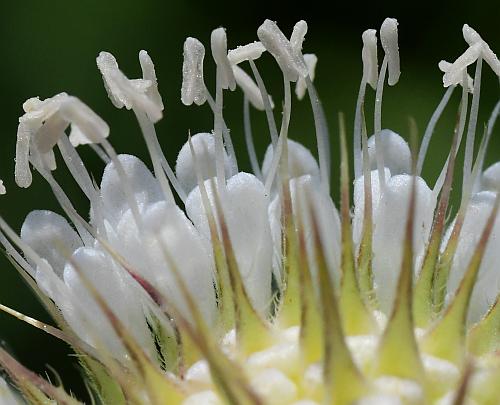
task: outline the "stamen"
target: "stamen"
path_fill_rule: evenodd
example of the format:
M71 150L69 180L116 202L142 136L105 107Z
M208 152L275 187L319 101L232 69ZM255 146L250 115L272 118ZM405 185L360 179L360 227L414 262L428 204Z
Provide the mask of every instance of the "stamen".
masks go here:
M278 141L278 135L277 128L275 120L272 109L273 107L270 102L270 97L266 89L265 85L261 76L253 60L249 60L250 65L258 86L261 93L261 98L264 104L266 115L272 143L275 148Z
M118 109L124 106L128 109L138 109L146 113L151 121L155 123L162 118L163 104L158 97L159 95L155 89L153 81L143 79L129 80L120 70L116 60L112 54L102 51L95 60L102 75L105 87L112 102ZM152 73L146 69L146 73ZM153 86L153 90L149 88Z
M184 58L182 71L183 73L183 77L181 93L181 99L183 104L189 106L194 102L197 105L201 105L205 103L206 99L206 95L203 71L203 61L205 53L205 49L202 43L195 38L189 37L184 41Z
M268 176L265 183L266 194L270 195L271 188L278 169L279 167L280 176L282 182L288 182L289 177L288 170L288 150L287 146L288 138L288 130L291 112L291 96L290 83L284 74L284 90L285 98L283 108L283 117L281 125L277 148L276 149Z
M222 125L223 117L222 119L223 90L221 82L222 81L221 74L217 68L216 79L216 98L214 118L214 128L215 146L216 168L218 183L217 185L223 190L225 187L226 182L224 167L224 150L222 130ZM224 195L224 191L221 191L222 196Z
M386 54L383 61L377 85L375 102L374 121L374 127L376 151L377 168L381 193L384 192L386 183L385 178L385 169L383 148L380 134L381 130L381 116L382 100L384 83L388 65L388 58Z
M237 65L247 60L255 60L259 58L266 49L261 42L257 41L246 45L239 46L235 49L229 51L227 56L229 61L232 65Z
M224 28L219 28L212 31L211 38L211 49L213 58L217 66L217 70L220 76L220 84L223 89L229 89L234 92L236 84L232 68L227 55L227 36Z
M482 57L487 63L491 68L497 76L500 76L500 61L496 55L489 46L475 30L465 23L462 30L464 38L469 45L472 46L477 43L481 43L482 47L481 51Z
M310 100L313 111L316 135L320 170L322 187L325 193L329 194L330 186L330 178L331 166L330 159L331 157L329 133L325 115L322 105L312 81L308 76L305 79L308 90Z
M474 82L474 87L471 108L469 116L469 120L466 139L466 143L464 159L463 180L463 194L469 193L472 186L471 178L472 160L473 160L475 136L477 120L479 105L481 80L482 58L480 55L477 60Z
M91 148L96 154L106 165L110 162L110 158L99 144L89 144L89 145Z
M67 137L64 136L59 139L58 144L61 154L68 169L77 183L91 203L93 215L93 220L97 227L101 227L103 224L103 218L102 207L98 187L94 185L86 168L78 153Z
M310 80L314 82L316 65L318 60L317 56L313 54L304 54L303 57L308 70ZM295 89L296 95L299 100L302 100L305 95L306 90L307 86L305 78L300 77L297 82Z
M26 188L30 186L32 181L32 176L29 165L29 153L31 133L30 129L27 123L20 121L17 132L16 152L15 165L15 178L16 184L20 187Z
M236 156L230 133L230 131L227 126L225 122L223 115L222 117L222 134L224 142L225 149L227 152L229 158L229 162L231 167L231 174L237 173L239 172L238 167ZM215 116L217 110L216 102L206 88L206 98L212 112Z
M400 74L400 63L399 56L397 20L393 18L386 18L382 24L380 31L381 42L387 58L389 75L388 83L391 87L398 82Z
M441 71L446 74L447 73L451 70L452 64L444 60L441 60L438 64L438 66ZM473 93L474 83L472 78L467 74L467 89L471 94ZM462 85L462 79L460 74L458 77L458 83L448 86L452 87L458 84Z
M447 105L452 94L456 86L450 86L446 91L436 109L432 115L424 133L423 139L420 147L417 164L417 170L416 175L420 177L429 144L431 139L436 125L444 110ZM440 66L441 68L441 61Z
M248 99L245 94L243 105L244 126L245 140L247 149L253 173L254 173L259 180L263 179L261 170L258 161L253 140L251 124L250 115L250 104Z
M134 112L144 137L147 147L150 156L153 164L153 168L155 175L158 180L164 196L167 202L174 203L174 198L164 170L162 166L162 160L163 152L161 152L161 148L158 142L154 124L150 121L145 113L139 110L134 108ZM173 174L167 162L167 170L166 172L171 174L171 177L174 178Z
M459 121L458 128L458 141L457 146L456 153L458 153L463 135L466 120L467 116L468 100L467 81L467 73L466 69L462 71L462 95L460 107ZM445 179L448 163L449 165L450 156L448 156L443 168L434 186L433 191L433 198L436 199L442 188Z
M290 43L292 48L295 53L300 54L302 51L302 46L305 39L305 35L307 34L308 28L306 21L302 20L296 23L293 29L290 39Z
M362 80L367 83L375 90L376 90L378 78L378 66L377 47L377 43L376 30L372 29L367 29L362 35L363 46L362 50L363 72L363 76Z
M458 84L461 81L462 71L477 60L481 54L482 48L482 43L476 43L471 46L458 58L448 67L448 71L444 74L443 79L443 83L445 87Z
M164 108L163 102L161 96L158 91L158 86L156 74L153 62L147 51L141 50L139 53L139 59L143 76L143 80L151 82L150 86L146 90L146 94L162 111Z
M364 101L367 82L375 90L376 90L378 78L378 69L377 46L376 30L368 29L362 33L363 46L362 50L363 74L358 94L356 105L354 125L353 143L354 165L354 178L357 179L361 174L361 163L362 159L361 148L361 112Z
M261 111L265 110L265 107L262 95L257 85L247 73L242 69L237 66L233 66L233 70L235 79L237 84L242 90L244 94L246 99L250 101L254 108ZM272 109L274 106L271 98L269 101Z
M235 90L236 84L232 68L227 57L227 39L225 31L222 27L212 31L211 38L211 48L213 58L217 66L216 75L216 91L214 121L214 132L216 147L216 168L218 181L218 185L221 189L222 197L224 194L225 183L224 158L224 150L222 129L223 125L223 116L222 112L223 100L223 89Z
M306 77L308 74L307 67L302 59L294 50L290 42L285 36L275 23L269 20L265 20L265 22L258 28L257 35L269 53L271 53L276 60L282 71L286 79L293 82L297 81L299 77Z

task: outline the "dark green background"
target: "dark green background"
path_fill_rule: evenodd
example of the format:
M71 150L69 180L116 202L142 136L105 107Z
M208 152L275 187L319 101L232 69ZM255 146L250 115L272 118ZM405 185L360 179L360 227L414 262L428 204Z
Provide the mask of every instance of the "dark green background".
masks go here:
M460 32L465 21L477 29L496 51L500 53L499 2L374 2L369 7L354 1L341 3L306 1L297 6L284 2L159 1L153 0L130 1L104 0L27 0L22 1L2 1L0 7L0 120L0 175L8 189L8 195L0 198L0 214L18 231L26 214L33 209L59 210L48 188L39 176L34 176L33 186L27 190L15 188L13 178L14 154L17 122L23 101L32 96L48 97L62 91L78 96L87 103L110 124L112 142L118 151L133 153L145 158L145 149L132 113L125 110L116 110L108 100L94 59L100 50L110 50L117 58L122 68L132 79L140 74L137 56L139 49L147 49L155 62L161 92L166 106L164 119L157 125L160 140L172 164L188 132L209 131L213 120L207 106L186 108L180 104L180 90L183 40L187 36L196 36L208 47L211 30L219 26L227 27L230 47L256 40L257 28L265 17L276 20L287 34L298 19L305 19L310 24L304 51L316 53L319 57L316 84L324 104L332 134L334 196L337 188L338 143L336 133L338 110L345 112L351 133L354 106L361 75L360 51L362 31L367 28L378 28L386 15L399 19L402 75L400 83L394 88L386 88L383 109L383 125L406 135L409 115L415 118L421 134L443 91L437 63L440 59L454 60L466 47ZM83 391L74 365L64 344L0 313L0 340L23 363L41 373L47 363L57 369L72 390ZM35 299L4 258L0 256L0 302L40 319L49 320ZM424 173L432 182L448 150L458 104L457 92L437 129ZM242 134L241 95L237 92L226 96L225 116L233 136L243 169L248 167ZM314 149L314 133L308 100L294 104L290 135ZM480 130L498 96L498 83L489 69L485 69L481 101ZM260 64L275 101L281 98L281 78L268 56ZM254 133L260 157L268 141L263 115L254 115ZM70 197L83 214L89 208L73 183L57 173ZM102 166L84 147L82 152L96 178L100 178ZM497 129L487 160L493 161L499 145ZM207 55L205 64L207 75L213 73L211 56ZM373 94L370 90L367 104L372 105ZM214 85L210 76L206 80L209 86ZM367 113L370 118L372 108L367 106Z

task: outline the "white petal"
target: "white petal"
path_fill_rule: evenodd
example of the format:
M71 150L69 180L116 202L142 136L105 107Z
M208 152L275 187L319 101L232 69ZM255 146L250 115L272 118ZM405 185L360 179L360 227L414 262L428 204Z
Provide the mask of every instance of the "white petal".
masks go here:
M228 180L223 205L224 213L236 259L247 292L255 309L262 314L266 314L271 302L271 281L273 248L270 228L267 215L268 201L263 184L253 175L246 173L239 173ZM189 195L186 201L186 210L190 219L205 237L210 241L210 235L204 208L202 202L199 188L195 188ZM210 181L206 180L205 185L214 211L213 195Z
M276 369L270 368L260 372L253 377L250 382L251 385L257 394L263 398L269 405L283 405L288 404L297 397L297 388L293 382L282 372Z
M317 161L308 149L298 142L288 139L287 146L288 144L288 169L290 178L299 177L305 175L310 175L314 177L319 177L319 169ZM264 179L268 176L271 166L273 158L273 147L271 143L267 149L264 158L262 169Z
M201 236L184 214L177 206L162 201L148 206L143 213L144 232L139 233L131 214L130 210L125 212L116 228L116 235L110 240L113 246L139 274L151 283L181 311L188 319L192 319L186 300L176 280L175 274L168 261L169 255L178 270L207 324L212 325L216 317L216 305L215 298L213 257L207 240Z
M320 189L318 178L306 175L290 180L290 188L293 213L295 217L301 215L303 223L309 264L315 280L316 279L317 269L315 258L315 248L311 218L307 206L308 202L312 203L316 218L320 220L319 227L322 240L328 248L325 253L329 270L335 282L339 282L340 246L340 220L338 212L330 196ZM268 212L274 246L273 270L279 281L281 269L281 205L279 195L276 195L269 207ZM299 212L299 206L303 208Z
M224 28L219 28L212 31L211 38L211 45L212 55L215 62L220 73L222 82L221 83L222 88L226 89L235 90L236 84L232 68L227 55L227 36Z
M483 174L482 173L481 186L482 190L496 191L500 190L500 162L496 162L485 170Z
M488 217L494 204L496 193L489 191L483 191L474 195L467 209L464 223L460 234L457 249L453 261L448 283L449 294L448 298L450 299L458 287L463 276L475 251ZM498 248L498 242L500 238L500 219L497 217L481 264L471 299L468 320L475 323L485 314L500 292L500 274L497 269L500 261L500 252ZM445 239L445 243L449 237L452 227L450 226Z
M126 275L106 254L94 248L82 247L73 253L72 262L89 280L113 312L124 325L129 333L133 336L141 347L153 357L154 347L139 296L138 286L129 279L125 279ZM64 270L64 281L71 294L78 303L78 310L75 312L75 304L66 308L65 302L56 302L62 310L65 318L76 331L85 336L88 343L95 347L102 343L106 345L109 352L119 359L124 359L128 356L120 340L113 330L109 321L98 306L95 300L82 281L78 273L69 263ZM86 331L88 321L92 321L92 327L87 335ZM98 333L101 342L93 340L94 333ZM82 315L86 318L86 322L82 319Z
M363 175L354 180L353 202L354 206L354 214L352 223L353 229L353 240L356 246L359 246L362 236L362 230L364 218L364 175ZM377 212L381 194L378 172L376 169L371 171L371 176L372 208L372 213ZM390 171L387 167L384 169L386 182L390 179L391 175Z
M76 232L68 223L65 218L51 211L32 211L26 218L21 229L21 238L41 257L47 260L57 274L61 276L67 260L75 250L83 245L82 241Z
M388 129L385 129L380 132L381 142L383 149L385 167L389 169L392 175L407 173L410 173L411 165L411 153L407 142L398 134ZM370 166L373 170L377 167L376 156L375 135L372 135L368 141L368 151L370 162Z
M307 67L300 56L296 54L287 38L285 36L275 23L269 20L266 20L258 29L257 33L260 40L267 50L269 52L273 55L287 79L294 82L300 77L306 77L308 73Z
M388 63L388 69L389 75L388 84L392 86L398 82L400 74L400 59L399 54L397 20L393 18L386 18L381 26L380 33L381 43L387 57Z
M187 194L197 186L196 166L201 173L204 180L216 176L215 142L213 135L208 133L198 133L191 137L191 140L197 160L195 162L191 153L189 142L185 142L178 155L175 170L179 181ZM226 177L231 177L231 172L229 160L226 152L224 157L225 165L225 169Z
M127 176L138 205L142 206L163 200L163 195L159 184L141 160L134 156L130 155L119 155L119 159ZM113 224L117 222L126 210L129 208L123 185L119 176L113 163L111 161L106 167L104 171L101 183L101 194L106 215L106 219Z
M374 220L373 249L373 270L376 289L381 308L385 313L389 313L392 307L395 290L400 271L402 260L403 248L412 180L412 176L403 174L391 177L384 192L381 196L379 204L373 216ZM422 178L417 177L416 188L416 207L414 227L414 239L415 269L419 268L425 252L425 247L432 223L435 205L431 190Z
M304 220L304 224L306 241L306 246L308 253L309 264L313 272L313 277L315 280L318 273L315 257L315 247L311 219L307 210L307 198L312 203L312 207L319 222L319 227L321 239L323 244L328 247L325 252L328 268L334 281L338 285L340 279L339 266L340 268L341 235L340 220L338 212L330 196L322 191L318 178L310 176L304 176L290 180L290 185L294 215L299 215L298 207L300 203L303 211L301 214ZM299 198L303 199L299 204Z
M205 49L202 43L195 38L189 37L184 41L184 56L182 72L183 72L183 77L181 93L181 99L183 104L190 105L194 102L197 105L201 105L205 103L206 99L206 92L203 75L203 61L205 53Z
M2 180L0 178L0 195L2 195L6 194L6 189L4 185Z

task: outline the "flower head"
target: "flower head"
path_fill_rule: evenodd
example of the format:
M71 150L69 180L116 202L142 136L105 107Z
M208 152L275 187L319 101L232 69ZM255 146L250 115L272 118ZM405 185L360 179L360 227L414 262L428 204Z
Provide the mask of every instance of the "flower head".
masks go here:
M57 326L47 325L0 304L0 309L68 343L78 355L92 394L102 404L346 404L490 404L498 400L499 359L500 273L495 269L498 262L500 163L483 170L484 157L500 108L500 101L494 108L477 154L473 154L481 83L482 59L499 75L497 57L476 31L464 25L464 38L470 47L454 63L440 62L447 90L429 122L419 151L414 144L416 127L410 121L411 143L390 129L382 129L382 99L386 77L390 86L397 84L401 73L397 21L388 17L379 31L384 57L379 72L376 29L366 30L362 36L363 69L353 131L354 188L351 202L345 121L339 115L340 161L340 210L330 196L330 139L325 115L313 81L318 57L303 52L308 25L299 20L289 39L274 22L267 20L257 29L258 41L229 50L226 30L217 27L211 34L211 51L216 69L214 97L203 80L205 48L195 37L185 40L181 100L186 106L208 104L214 115L213 131L189 135L173 169L162 152L154 124L164 116L153 60L145 50L138 53L143 78L128 80L112 54L102 51L96 60L112 105L134 111L152 162L153 172L136 156L117 154L108 139L110 131L106 123L78 98L62 93L47 99L29 98L19 121L15 177L19 186L29 187L33 166L50 186L67 217L46 210L28 213L19 235L0 217L0 241L14 265L52 315ZM458 84L462 85L459 117L441 174L433 186L420 176L435 126ZM62 389L27 370L0 347L0 363L27 403L80 403ZM230 132L224 118L224 89L243 91L245 138L253 173L240 172ZM288 137L292 107L291 82L299 99L308 94L313 110L318 156ZM274 105L255 62L267 52L275 59L283 74L282 118L279 127L272 110ZM77 211L55 177L54 149L60 150L64 163L90 203L89 219ZM261 165L254 149L249 106L266 113L270 142ZM461 205L451 221L447 221L456 158L466 132ZM88 144L106 164L99 185L94 181L77 151ZM368 137L364 104L368 84L376 92L372 136ZM8 405L21 402L0 378L0 400ZM477 61L474 82L467 74L467 67ZM468 115L470 89L473 95Z

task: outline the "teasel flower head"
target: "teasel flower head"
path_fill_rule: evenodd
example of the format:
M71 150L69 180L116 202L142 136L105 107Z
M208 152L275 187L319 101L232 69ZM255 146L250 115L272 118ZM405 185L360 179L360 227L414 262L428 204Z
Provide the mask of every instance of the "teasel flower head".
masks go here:
M409 140L382 126L382 101L385 84L396 85L401 75L397 20L388 17L379 30L369 29L362 34L362 74L353 127L353 179L346 145L347 129L342 113L333 136L340 138L340 181L332 181L330 174L332 154L326 117L313 81L318 57L303 52L308 25L300 20L288 38L274 21L267 20L257 29L257 41L228 50L228 33L221 27L211 33L210 48L216 68L215 90L212 95L204 81L205 46L198 39L188 38L184 45L181 102L213 110L213 131L189 135L173 168L162 152L154 125L165 115L154 65L146 50L138 53L143 78L128 79L111 53L102 51L96 60L112 105L134 111L148 151L153 171L135 156L118 154L110 143L110 129L103 119L76 97L62 93L46 99L33 98L24 103L17 136L15 177L18 185L27 188L32 183L31 168L37 170L53 192L66 216L43 210L28 213L19 235L0 217L0 241L14 267L54 318L54 325L48 325L1 304L0 309L70 345L77 354L94 404L183 404L308 405L321 404L495 404L500 396L500 333L499 210L500 162L484 169L484 159L500 109L497 103L485 128L478 151L474 151L483 61L499 76L499 60L479 33L464 25L465 52L453 62L440 62L445 92L426 128L419 148L416 124L410 120ZM0 365L7 374L10 387L0 379L1 404L80 404L79 400L58 386L24 368L7 350L0 348ZM435 126L457 87L461 93L455 129L449 128L449 153L436 182L430 185L421 175ZM240 172L231 133L224 118L224 97L238 88L243 94L243 127L252 173ZM318 155L288 137L292 106L292 84L299 99L308 94L314 119ZM54 176L56 149L90 205L89 216L78 212ZM284 101L274 104L258 68L260 57L272 56L282 71ZM250 114L253 108L265 112L271 141L261 164L254 148ZM77 150L89 146L106 164L99 184L94 180ZM368 85L375 91L373 134L368 137L364 105ZM461 189L460 207L450 218L450 191L456 183ZM340 185L339 210L329 194L332 182ZM465 143L463 171L454 164L461 145ZM273 110L280 106L281 122L277 122ZM383 57L379 68L379 35ZM466 70L475 64L473 80Z

